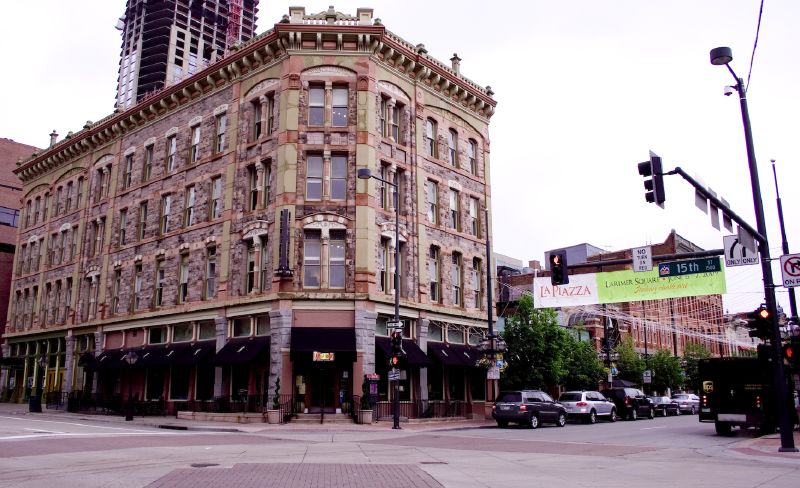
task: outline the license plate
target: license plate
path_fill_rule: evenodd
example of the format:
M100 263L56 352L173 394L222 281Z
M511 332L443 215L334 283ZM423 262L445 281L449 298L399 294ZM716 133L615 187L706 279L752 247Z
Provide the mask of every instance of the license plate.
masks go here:
M509 406L505 405L501 405L500 408L500 410L509 410L512 408Z
M702 408L701 411L704 412L709 412L712 410L709 408Z

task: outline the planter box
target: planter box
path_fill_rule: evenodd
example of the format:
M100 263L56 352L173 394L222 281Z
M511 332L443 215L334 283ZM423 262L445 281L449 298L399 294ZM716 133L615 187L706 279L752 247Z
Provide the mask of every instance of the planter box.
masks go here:
M280 418L280 410L274 410L270 409L268 410L267 411L267 422L270 424L279 424L281 419Z
M358 410L358 419L359 423L367 425L373 423L373 412L370 408L369 410Z

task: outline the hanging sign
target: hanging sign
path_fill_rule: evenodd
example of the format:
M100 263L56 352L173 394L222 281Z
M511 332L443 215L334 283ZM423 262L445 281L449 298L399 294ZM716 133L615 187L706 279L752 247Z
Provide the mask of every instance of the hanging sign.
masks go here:
M329 362L334 361L335 357L335 353L331 352L323 352L313 351L313 362Z

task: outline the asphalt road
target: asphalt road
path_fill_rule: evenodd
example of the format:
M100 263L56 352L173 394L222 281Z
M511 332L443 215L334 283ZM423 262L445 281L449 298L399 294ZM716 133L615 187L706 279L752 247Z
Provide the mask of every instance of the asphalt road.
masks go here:
M698 423L696 415L588 425L570 423L564 428L541 426L538 430L514 427L503 429L492 426L408 426L397 432L384 423L361 430L354 426L250 426L247 432L174 431L104 419L72 417L65 415L0 415L0 486L18 487L201 487L300 486L373 487L446 486L450 487L525 486L616 487L646 483L648 488L696 485L715 487L797 486L800 473L800 456L747 455L741 446L758 441L754 433L744 432L732 439L715 436L713 425Z

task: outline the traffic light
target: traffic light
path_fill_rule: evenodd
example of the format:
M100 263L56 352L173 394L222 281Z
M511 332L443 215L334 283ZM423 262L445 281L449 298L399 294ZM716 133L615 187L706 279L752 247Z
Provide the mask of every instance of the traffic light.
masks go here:
M757 338L765 340L772 338L772 321L768 310L763 305L752 312L747 312L747 325L750 330L749 333L749 337L753 338Z
M394 354L389 357L389 359L388 364L390 368L398 368L400 359L398 355Z
M664 208L665 196L661 158L651 152L650 155L650 160L638 164L638 171L640 175L646 178L644 182L645 194L646 201L650 203L655 203L662 208Z
M393 355L402 355L402 333L398 331L391 332L391 350Z
M800 365L800 343L794 341L784 345L782 352L783 359L788 368L789 371L794 372L798 372Z
M569 277L566 251L562 250L553 252L549 255L549 262L551 274L551 285L563 285L569 283Z

